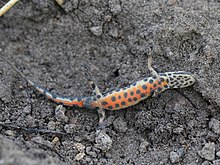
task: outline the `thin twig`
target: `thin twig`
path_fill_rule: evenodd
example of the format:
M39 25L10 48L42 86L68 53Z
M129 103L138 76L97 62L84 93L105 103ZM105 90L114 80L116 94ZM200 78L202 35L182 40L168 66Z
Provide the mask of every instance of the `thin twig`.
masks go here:
M31 128L26 128L11 124L12 123L6 123L0 122L0 125L4 127L13 129L18 130L22 130L26 132L33 133L39 133L48 134L63 135L67 135L68 133L61 132L59 131L55 131L43 129Z
M3 6L0 10L0 17L10 9L15 3L19 1L20 0L11 0Z

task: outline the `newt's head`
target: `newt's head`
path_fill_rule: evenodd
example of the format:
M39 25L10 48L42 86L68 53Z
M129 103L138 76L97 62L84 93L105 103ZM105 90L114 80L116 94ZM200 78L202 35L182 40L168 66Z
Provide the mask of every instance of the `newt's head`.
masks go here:
M164 73L168 79L169 80L168 83L169 88L182 88L190 86L194 84L195 80L195 79L192 75L191 73L183 71L177 71L175 72L168 72Z

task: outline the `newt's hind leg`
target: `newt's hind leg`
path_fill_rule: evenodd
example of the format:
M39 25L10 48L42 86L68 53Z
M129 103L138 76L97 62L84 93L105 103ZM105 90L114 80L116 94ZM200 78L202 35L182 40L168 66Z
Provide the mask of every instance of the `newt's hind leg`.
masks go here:
M97 100L103 98L103 96L100 91L100 89L99 89L97 84L90 71L90 70L89 66L88 66L84 64L85 65L83 65L86 70L85 74L87 79L89 83L89 84L93 90L93 95L95 95L96 99ZM103 108L99 107L97 110L99 117L99 125L100 127L104 127L104 123L103 122L105 118L105 110Z
M152 66L152 62L153 62L151 53L149 53L148 58L148 68L153 76L154 78L155 76L155 78L158 82L162 81L160 79L160 76ZM159 94L158 93L157 87L154 91L153 95L151 96L155 97Z
M153 59L152 61L152 56L150 53L148 56L148 68L153 76L156 76L159 81L159 79L160 77L158 73L153 69L152 65Z

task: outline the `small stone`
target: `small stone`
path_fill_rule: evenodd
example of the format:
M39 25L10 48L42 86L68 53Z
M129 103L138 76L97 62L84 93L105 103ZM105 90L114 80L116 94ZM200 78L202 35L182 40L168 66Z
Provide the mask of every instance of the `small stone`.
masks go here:
M82 137L80 136L75 136L74 139L74 141L79 142L83 141L82 140Z
M13 136L14 137L15 136L15 132L11 130L7 130L6 129L5 134L9 136Z
M60 141L61 140L57 137L54 137L53 141L52 139L52 144L54 145L58 145Z
M122 11L121 7L120 2L119 0L109 0L109 4L110 10L113 14L113 15L117 15L118 14Z
M127 124L121 117L119 117L115 119L113 123L113 126L116 131L119 132L125 133L127 130L128 129Z
M55 110L55 116L57 121L64 122L66 123L68 120L68 118L65 114L66 108L61 105L58 105Z
M213 132L214 132L219 135L220 135L220 121L216 119L212 118L210 122L209 123L209 128L213 130Z
M112 16L110 15L106 15L104 19L105 19L106 22L110 22L112 20Z
M97 26L95 27L91 27L90 29L93 34L97 36L101 36L102 34L102 27L101 26Z
M210 165L210 162L209 161L205 161L200 165Z
M216 159L218 160L214 160L213 162L214 163L210 165L220 165L220 159Z
M97 155L96 152L95 152L91 150L92 148L91 147L87 147L86 150L86 154L89 155L94 158L98 156Z
M215 156L215 143L213 142L211 143L206 143L204 147L198 152L199 156L207 160L214 160Z
M219 151L217 152L216 153L216 157L217 155L220 159L220 151Z
M83 159L85 155L85 153L79 153L74 157L76 158L74 159L78 161Z
M64 130L67 132L65 133L74 133L75 131L76 125L74 124L67 124L64 126Z
M207 135L206 134L206 139L211 142L216 142L218 139L219 135L218 135L212 131L209 131Z
M56 0L56 1L60 6L64 5L65 0Z
M117 38L119 35L119 31L117 27L113 27L109 32L109 33L112 37Z
M149 142L145 140L142 142L141 143L139 149L139 150L141 153L145 153L149 145Z
M95 141L96 142L95 147L100 149L104 152L105 152L112 148L112 141L110 137L108 136L104 130L99 130L96 132L96 136Z
M79 151L77 152L84 152L85 148L85 146L81 143L74 143L75 148Z
M27 106L25 107L24 107L23 111L24 113L29 114L31 113L31 106Z
M56 128L56 123L54 121L50 121L47 125L48 129L51 130L55 130Z
M184 130L183 126L181 125L178 127L173 129L173 133L177 134L181 134Z
M172 164L180 162L180 157L178 153L173 151L171 151L170 154L170 159Z
M91 158L87 157L85 159L86 162L91 162L93 160Z

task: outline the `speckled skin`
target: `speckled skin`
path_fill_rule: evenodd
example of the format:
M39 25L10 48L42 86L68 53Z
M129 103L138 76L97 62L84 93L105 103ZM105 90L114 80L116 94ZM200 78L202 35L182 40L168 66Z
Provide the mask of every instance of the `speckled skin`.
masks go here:
M1 57L12 66L13 69L17 72L32 86L38 91L43 94L49 99L59 104L62 104L68 106L73 106L84 107L88 109L97 110L99 115L99 123L101 124L105 118L105 114L104 109L111 110L117 110L125 108L132 106L149 97L149 96L153 96L158 93L165 91L167 89L178 88L182 88L187 87L194 84L195 80L191 73L188 73L184 71L179 71L160 73L159 74L151 67L152 59L150 55L148 62L148 69L152 72L153 76L151 77L147 77L128 86L121 89L117 89L103 94L99 91L98 87L90 78L89 80L91 84L95 94L91 96L87 97L72 97L74 98L67 97L63 97L53 94L41 87L29 80L9 61L5 57L1 56Z
M156 93L160 93L167 89L177 88L181 88L186 87L192 85L195 81L191 74L183 71L179 71L177 72L171 72L159 73L160 77L159 80L156 76L145 78L132 84L127 87L121 89L117 89L109 92L108 93L104 93L102 98L97 98L96 94L93 96L80 98L76 97L71 98L67 97L62 97L52 94L46 90L42 88L30 81L27 82L34 87L41 93L46 95L46 97L60 104L71 106L85 107L89 109L103 108L109 110L117 110L129 107L136 104L152 95Z

